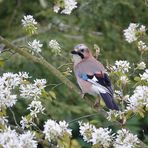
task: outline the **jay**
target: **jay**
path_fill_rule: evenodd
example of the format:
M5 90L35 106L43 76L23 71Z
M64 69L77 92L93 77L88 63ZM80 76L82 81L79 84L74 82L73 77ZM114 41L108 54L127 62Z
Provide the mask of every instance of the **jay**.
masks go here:
M73 56L74 67L74 71L77 81L77 82L81 89L83 94L87 93L94 96L101 96L105 103L108 108L114 110L119 110L119 109L113 98L113 90L111 84L111 82L106 72L106 70L102 64L93 57L90 51L86 45L82 44L77 44L79 45L75 46L73 51L71 51L71 53Z

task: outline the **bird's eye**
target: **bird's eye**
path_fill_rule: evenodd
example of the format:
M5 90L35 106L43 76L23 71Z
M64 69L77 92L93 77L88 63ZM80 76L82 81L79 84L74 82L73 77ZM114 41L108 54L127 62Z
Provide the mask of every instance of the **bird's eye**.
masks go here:
M84 49L79 50L82 52L84 52Z

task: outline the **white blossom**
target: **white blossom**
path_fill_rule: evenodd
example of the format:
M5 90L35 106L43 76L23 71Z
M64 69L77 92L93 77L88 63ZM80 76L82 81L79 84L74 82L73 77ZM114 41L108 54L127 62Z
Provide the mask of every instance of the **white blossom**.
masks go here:
M145 45L147 44L142 41L139 41L138 43L138 47L139 51L144 52L142 51L147 51L148 49L147 45Z
M61 135L61 129L58 123L57 123L53 120L47 120L47 122L45 122L44 129L43 133L45 134L45 138L48 139L49 142L54 141L56 141L57 138L59 138L57 137Z
M22 21L22 25L25 27L27 27L31 25L36 25L37 23L33 17L32 15L28 15L24 16L24 18L20 21Z
M61 129L61 134L64 135L66 133L68 133L71 137L72 133L71 134L72 130L67 127L69 126L67 122L66 124L66 121L61 121L60 120L59 125Z
M26 15L28 16L24 16L24 18L20 21L22 21L22 25L26 31L29 35L34 35L32 34L36 33L37 29L37 23L33 17L32 15Z
M107 128L103 128L101 127L99 128L94 130L93 134L92 132L92 136L91 143L92 141L93 145L97 145L96 144L99 146L108 147L110 147L113 139L113 135L111 134L112 132L112 130Z
M138 135L134 135L127 130L125 129L120 129L122 130L118 130L116 138L114 143L114 147L117 148L133 148L137 147L137 146L139 142L137 136Z
M130 43L137 40L136 31L136 30L139 25L140 24L130 23L128 27L128 28L123 31L124 32L125 40Z
M38 99L42 93L42 89L45 88L46 80L44 79L36 79L35 81L34 79L34 84L29 83L31 84L22 84L20 87L20 96L24 98L31 99L31 98L34 99Z
M142 33L143 35L146 31L146 27L144 25L140 25L135 23L130 23L128 27L128 28L123 31L124 32L125 40L130 43L132 43L132 42L137 40Z
M59 122L59 124L55 121L50 119L49 120L48 119L46 123L45 121L44 129L43 133L45 134L45 138L48 139L49 142L53 141L57 141L57 139L61 137L66 133L70 134L68 135L71 136L71 131L72 130L68 129L68 125L65 121Z
M77 2L74 0L64 0L64 7L65 7L61 12L61 13L66 14L71 14L72 10L76 8L77 8Z
M107 120L111 121L112 119L116 120L118 117L118 119L122 119L123 115L124 117L125 110L124 112L115 110L109 110L107 113Z
M44 89L46 87L46 83L47 83L46 79L37 79L35 80L34 81L34 85L41 89Z
M133 110L133 112L137 112L137 110L144 107L144 106L148 107L148 98L147 100L148 96L148 86L137 86L135 90L134 89L134 93L128 100L127 110Z
M141 75L140 73L141 80L146 80L148 83L148 69L146 69L144 73Z
M130 68L130 63L128 61L122 60L118 60L120 61L115 61L115 66L112 67L114 71L122 71L120 72L124 73L128 72L131 67Z
M129 81L128 77L126 76L122 76L121 75L120 80L123 85L126 85Z
M16 79L14 79L11 77L6 77L6 75L3 75L3 77L0 77L0 111L1 109L1 108L6 106L7 107L11 107L15 104L17 100L17 96L16 94L12 94L12 91L16 84L14 83Z
M1 125L6 126L6 125L8 122L8 121L7 117L1 116L0 119L0 127Z
M22 116L22 120L20 122L21 126L23 129L29 126L29 122L27 118Z
M63 5L65 6L60 6L60 4L55 4L53 8L54 12L58 13L60 9L62 9L61 13L63 14L67 14L70 15L73 9L77 8L77 2L74 0L63 0Z
M84 141L89 142L91 142L92 136L92 134L96 129L94 125L88 123L84 123L80 122L79 123L80 128L79 126L79 131L81 135L82 136L83 136Z
M32 41L34 42L28 42L28 44L32 50L32 53L35 53L33 52L37 53L41 52L41 50L42 52L41 47L44 45L39 43L41 42L39 41L35 39L35 40Z
M12 89L19 85L20 84L21 76L20 78L18 74L14 74L10 72L7 73L4 73L2 77L3 81L2 79L2 83L6 86L5 87L11 88L9 89Z
M1 144L3 148L20 148L21 147L20 142L18 138L18 135L15 130L12 130L8 127L7 129L0 133L0 146Z
M52 40L49 42L49 46L52 50L52 53L53 51L56 55L60 55L61 51L61 48L59 44L56 40Z
M0 76L0 111L2 107L12 107L17 101L17 95L14 93L14 89L22 84L25 79L30 77L28 75L28 74L24 72L20 72L17 74L16 72L15 74L10 72L6 73L5 72L2 76L1 78Z
M6 106L7 107L11 107L16 103L17 99L17 95L13 94L12 95L11 89L6 87L7 88L4 88L0 87L0 111L1 109L1 108Z
M146 64L143 62L141 62L137 64L137 69L138 69L142 70L146 68Z
M139 29L139 31L145 33L146 31L146 27L143 25L141 25Z
M41 90L36 86L33 84L22 84L20 87L20 96L27 99L38 99L39 98L41 94Z
M31 131L29 131L25 132L25 133L20 135L19 138L20 144L22 148L37 148L37 141L34 140L35 136L35 134L30 132Z
M2 132L0 134L0 145L5 148L31 148L29 147L33 148L37 148L37 141L33 140L35 138L34 135L35 134L33 134L29 131L23 134L18 134L15 130L11 130L9 126L8 128L7 128Z
M31 116L36 117L37 117L38 112L39 113L44 113L42 112L46 109L44 108L43 107L40 101L33 101L28 105L30 106L26 109L30 110L31 113L30 114Z
M58 13L60 9L61 8L57 5L56 4L53 8L54 12Z

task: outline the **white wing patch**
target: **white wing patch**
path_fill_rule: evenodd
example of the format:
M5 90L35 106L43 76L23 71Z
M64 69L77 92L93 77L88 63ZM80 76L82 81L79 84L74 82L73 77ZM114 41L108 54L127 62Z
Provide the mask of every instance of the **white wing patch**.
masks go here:
M94 75L92 79L92 80L96 82L98 81L96 77Z
M86 80L90 82L94 85L92 85L92 90L97 93L99 92L102 93L107 93L111 94L109 90L105 87L97 82L98 81L96 77L94 75L92 79L88 79Z

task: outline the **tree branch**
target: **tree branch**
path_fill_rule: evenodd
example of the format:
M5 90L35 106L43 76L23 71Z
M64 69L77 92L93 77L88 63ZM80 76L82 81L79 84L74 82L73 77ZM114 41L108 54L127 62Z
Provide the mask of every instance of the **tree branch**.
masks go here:
M12 44L7 40L0 36L0 43L2 43L6 45L6 47L11 49L15 51L21 55L29 59L30 60L40 64L47 68L50 72L51 72L62 82L70 89L74 91L76 94L80 96L81 93L79 89L68 79L58 70L48 62L40 55L39 57L34 56L27 52L28 51L24 48L20 48Z

